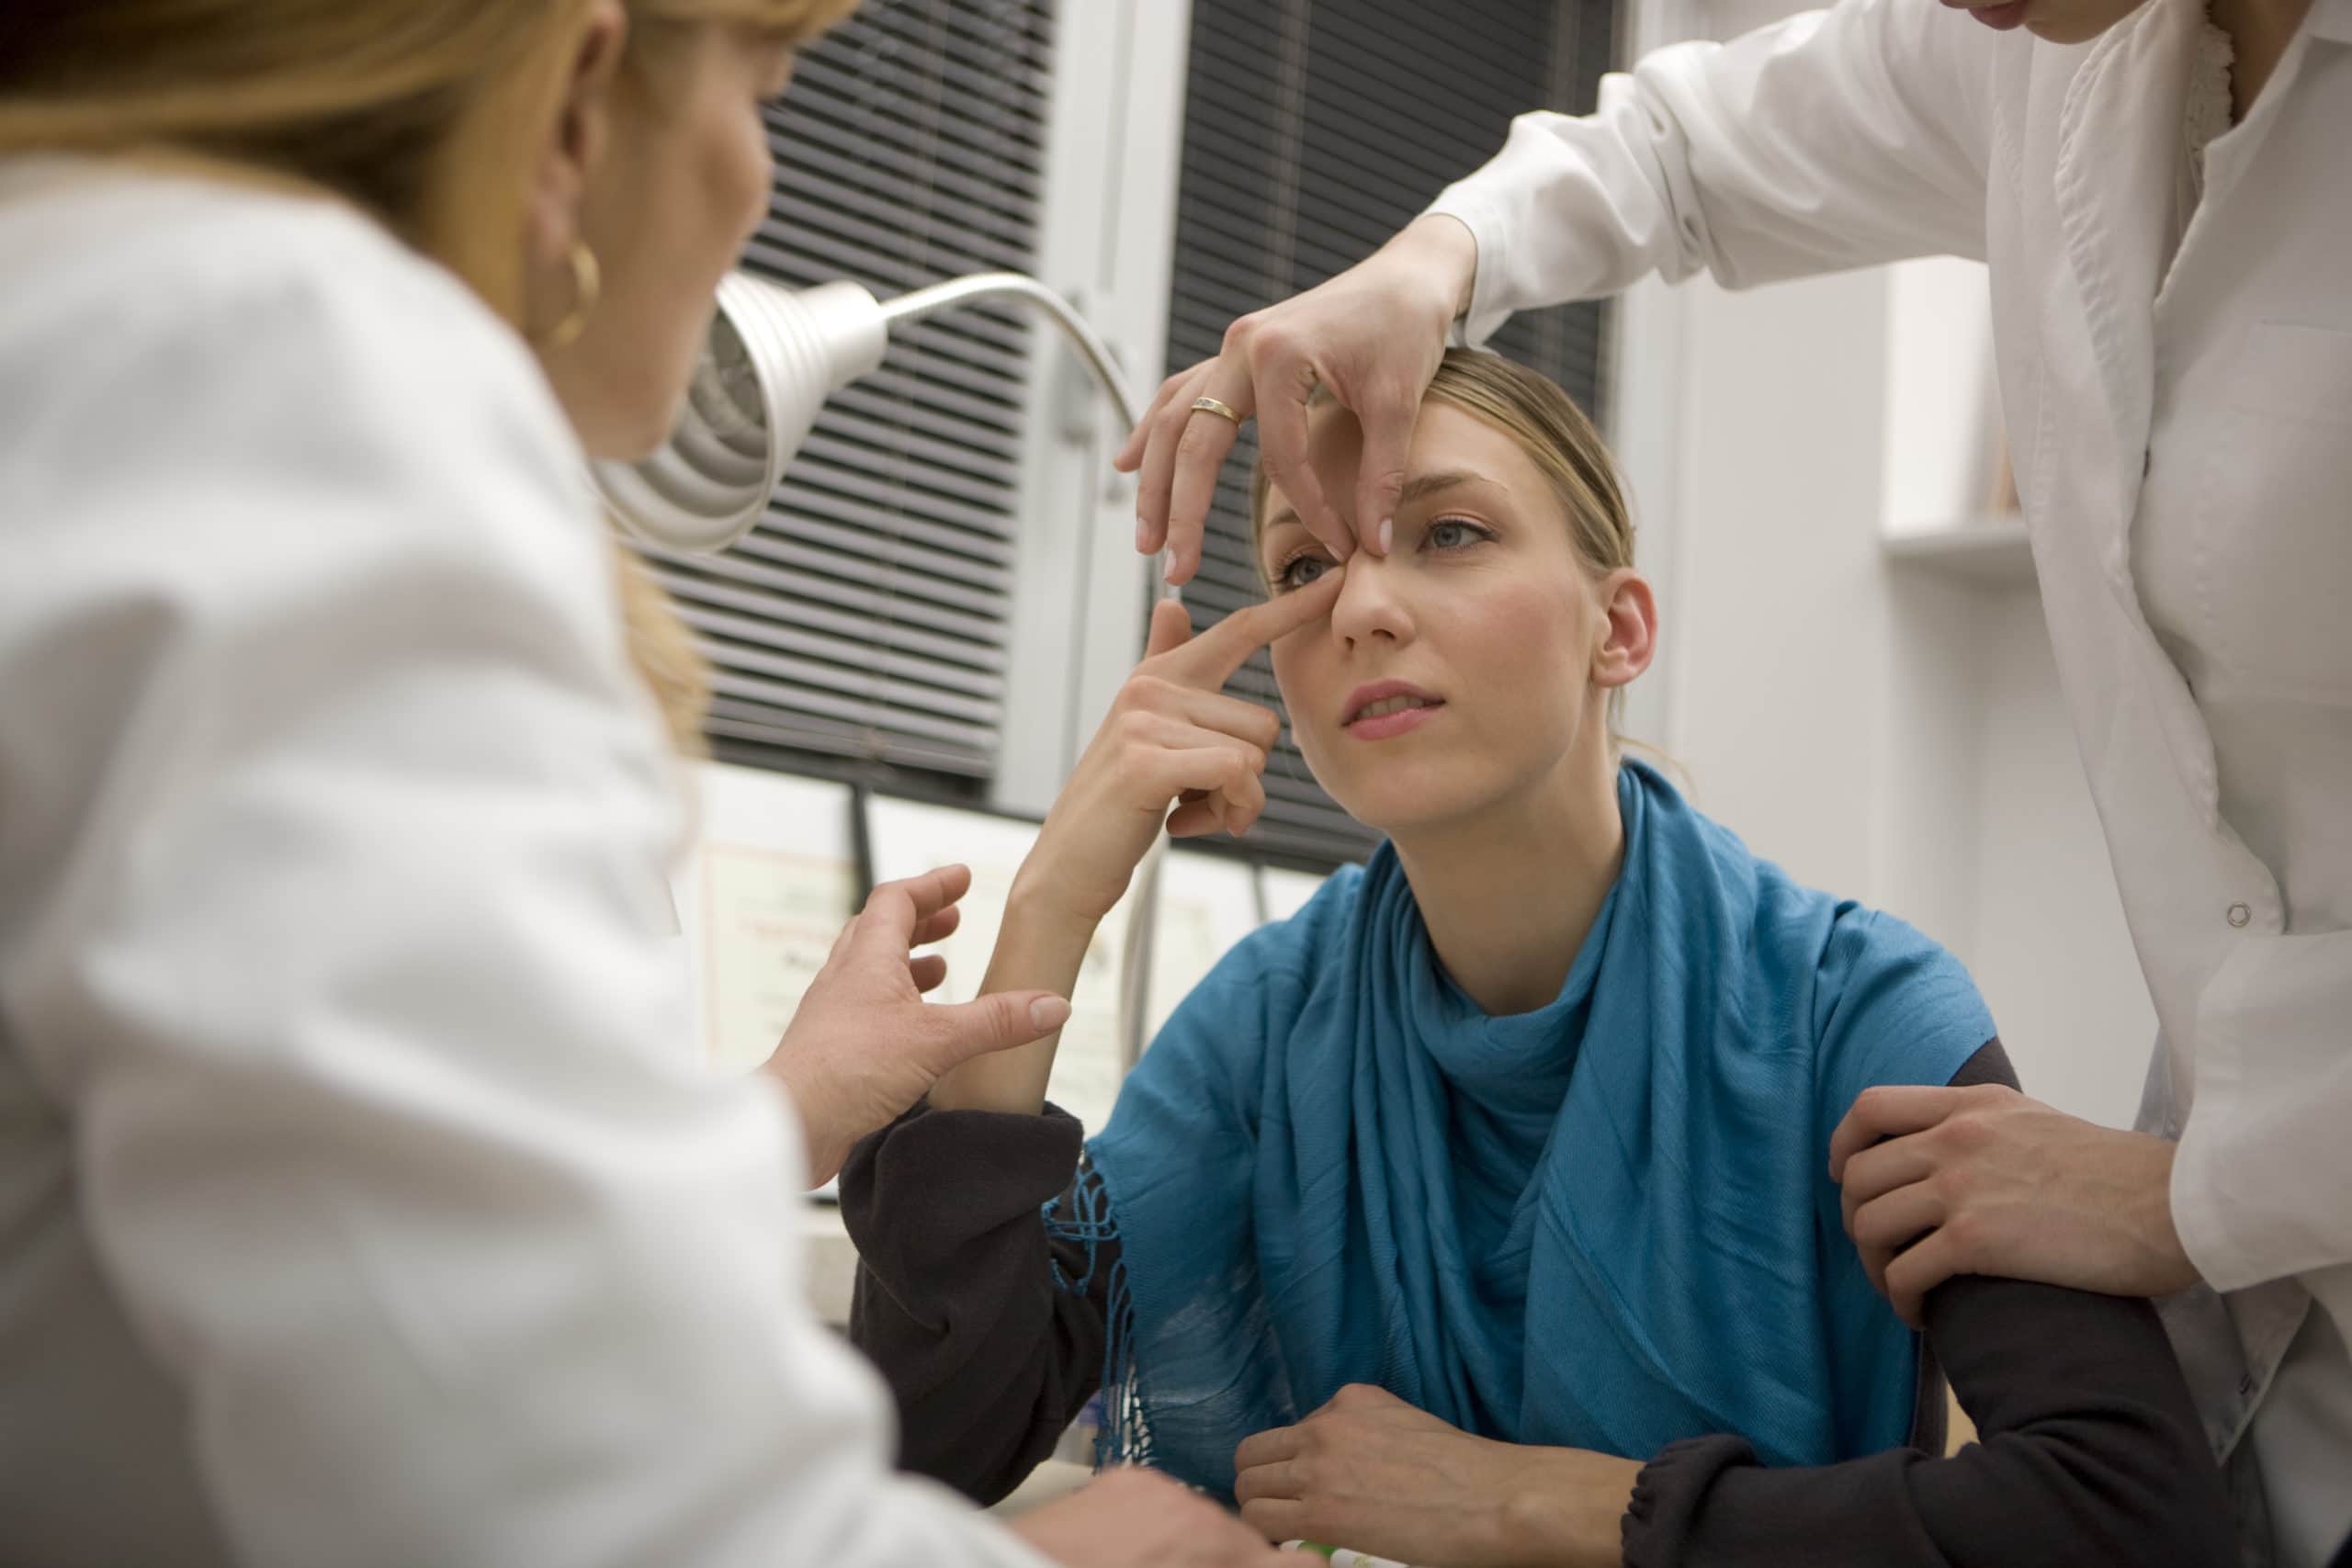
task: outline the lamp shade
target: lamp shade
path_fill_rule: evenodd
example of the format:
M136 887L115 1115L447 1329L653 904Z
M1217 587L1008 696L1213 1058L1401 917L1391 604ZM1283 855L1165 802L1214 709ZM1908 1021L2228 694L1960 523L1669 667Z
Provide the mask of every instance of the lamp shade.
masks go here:
M652 545L683 551L718 551L742 536L761 519L786 463L805 440L824 401L842 386L879 367L888 344L888 317L872 294L857 284L838 280L797 292L739 272L722 279L712 324L676 424L661 448L641 462L594 464L594 478L614 516L630 534Z

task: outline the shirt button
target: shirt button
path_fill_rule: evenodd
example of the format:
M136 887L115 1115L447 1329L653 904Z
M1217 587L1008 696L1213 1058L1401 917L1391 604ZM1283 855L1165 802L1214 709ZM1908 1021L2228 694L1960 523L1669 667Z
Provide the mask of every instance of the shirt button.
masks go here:
M2226 918L2230 927L2242 929L2248 925L2251 918L2251 912L2248 905L2243 902L2234 902L2228 907Z

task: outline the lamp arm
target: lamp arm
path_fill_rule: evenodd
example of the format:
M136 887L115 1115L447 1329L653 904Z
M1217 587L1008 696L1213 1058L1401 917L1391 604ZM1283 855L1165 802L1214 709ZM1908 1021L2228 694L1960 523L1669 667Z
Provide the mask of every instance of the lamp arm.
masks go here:
M1132 429L1141 417L1108 346L1094 330L1061 296L1035 279L1019 273L1001 272L972 275L919 289L883 303L880 310L887 327L932 315L944 310L989 299L1019 299L1057 325L1089 364L1125 428Z
M989 299L1018 299L1057 325L1079 352L1111 400L1124 427L1133 429L1141 416L1105 342L1060 295L1032 277L1017 273L976 274L916 290L882 304L883 320L888 328L953 308ZM1133 901L1120 959L1119 1043L1122 1070L1133 1066L1143 1050L1148 984L1157 933L1158 895L1170 839L1162 830L1138 865L1132 886ZM1160 556L1149 557L1148 602L1169 595Z

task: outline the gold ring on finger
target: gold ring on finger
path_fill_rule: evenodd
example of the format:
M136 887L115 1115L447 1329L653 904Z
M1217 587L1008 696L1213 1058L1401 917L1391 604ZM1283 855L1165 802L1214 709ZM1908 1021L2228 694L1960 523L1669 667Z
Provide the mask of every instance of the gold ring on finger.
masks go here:
M1210 413L1231 422L1238 429L1243 423L1243 417L1240 412L1228 404L1214 397L1204 395L1193 400L1190 406L1192 412Z

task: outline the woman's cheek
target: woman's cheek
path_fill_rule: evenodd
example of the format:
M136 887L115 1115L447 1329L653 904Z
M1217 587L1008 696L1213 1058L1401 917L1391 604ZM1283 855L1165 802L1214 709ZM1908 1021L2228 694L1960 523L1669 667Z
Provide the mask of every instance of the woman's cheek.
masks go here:
M768 212L775 175L774 157L759 122L756 118L745 162L746 170L740 209L742 219L735 247L739 252L756 231Z
M1269 652L1278 693L1290 721L1289 726L1294 742L1311 755L1317 749L1315 729L1309 716L1319 711L1311 649L1302 645L1302 636L1295 635L1274 642Z

